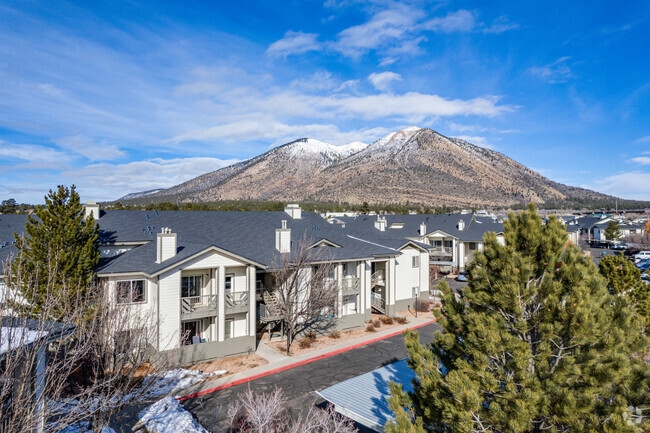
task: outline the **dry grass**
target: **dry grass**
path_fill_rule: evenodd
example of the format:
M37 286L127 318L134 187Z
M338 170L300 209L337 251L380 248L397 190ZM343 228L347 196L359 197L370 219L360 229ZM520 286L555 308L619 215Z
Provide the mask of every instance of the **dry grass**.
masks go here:
M200 370L206 373L210 373L214 371L223 370L227 371L224 375L228 375L254 368L263 365L268 364L268 361L255 353L250 353L250 354L228 357L206 362L199 363L188 367L189 369ZM207 380L209 381L224 376L214 376Z

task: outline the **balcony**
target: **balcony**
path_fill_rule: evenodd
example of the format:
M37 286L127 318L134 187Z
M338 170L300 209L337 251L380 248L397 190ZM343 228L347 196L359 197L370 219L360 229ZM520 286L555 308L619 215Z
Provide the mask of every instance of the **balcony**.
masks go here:
M203 295L201 296L185 297L181 298L181 317L183 320L196 319L217 315L218 308L217 295Z
M360 281L358 277L352 276L345 276L342 281L342 292L344 295L349 294L355 294L359 292L360 285Z
M226 314L247 312L249 305L249 293L244 291L239 292L230 292L225 294L225 312Z

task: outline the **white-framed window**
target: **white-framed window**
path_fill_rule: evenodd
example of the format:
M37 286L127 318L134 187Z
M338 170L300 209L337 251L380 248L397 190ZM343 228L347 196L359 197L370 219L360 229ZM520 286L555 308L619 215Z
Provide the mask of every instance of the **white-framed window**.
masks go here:
M477 243L475 242L470 242L468 246L469 248L469 250L477 250L478 248Z
M436 248L441 248L443 245L443 241L441 240L435 240L434 239L433 244Z
M142 303L146 302L146 288L144 279L136 279L132 280L119 280L116 284L117 300L118 304L127 304Z
M201 320L193 320L191 321L186 321L182 322L182 344L185 345L193 344L197 344L202 342L202 334L203 328Z
M413 256L412 259L412 267L415 268L419 267L420 263L420 257L419 255L417 256Z
M225 277L225 284L224 289L226 293L229 293L234 291L234 283L235 281L234 274L226 274Z
M181 279L181 297L185 298L190 297L196 297L201 296L202 292L203 282L203 275L190 275L188 276L183 276Z
M343 275L346 276L356 276L357 266L356 268L356 263L352 263L346 262L344 263L343 264Z
M444 243L444 247L448 248L452 248L453 246L453 241L451 240L445 240Z
M224 334L226 339L233 338L234 336L234 319L226 319L225 321Z

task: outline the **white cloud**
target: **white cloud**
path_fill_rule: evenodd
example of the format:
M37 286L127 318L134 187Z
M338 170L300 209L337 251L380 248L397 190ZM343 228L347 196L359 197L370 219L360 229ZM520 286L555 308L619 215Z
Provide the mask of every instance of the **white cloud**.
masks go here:
M628 172L606 177L595 182L597 186L595 189L601 192L628 199L645 200L650 200L650 172Z
M465 125L454 122L449 122L448 126L452 131L461 132L484 132L488 129L484 127L479 125Z
M397 73L387 71L385 72L377 73L373 73L368 76L368 79L375 88L380 91L389 91L389 86L392 81L401 81L402 79L401 75Z
M283 38L271 44L268 48L266 53L274 57L286 57L293 54L302 54L309 51L319 50L321 46L317 40L318 34L291 31L287 31Z
M28 168L61 168L62 164L65 165L70 163L72 159L70 155L55 148L46 146L29 144L18 144L0 140L0 161L3 160L11 161L11 166L3 168L5 169L10 168L14 170Z
M122 157L126 154L115 146L108 144L104 141L96 143L89 137L82 135L72 136L64 137L55 141L58 146L62 148L83 156L92 161L111 160Z
M640 164L645 165L650 165L650 157L634 157L636 158L631 158L630 161Z
M506 16L500 16L492 22L492 24L488 26L482 28L481 32L488 34L497 34L502 33L506 31L518 29L520 27L519 24L511 23Z
M640 139L635 140L635 143L645 143L650 142L650 135L639 138Z
M372 16L370 20L362 24L350 27L340 32L337 40L332 45L333 49L347 56L356 57L371 50L395 43L397 41L401 44L408 40L409 33L414 30L417 23L424 15L423 11L401 4L395 4L393 8L380 11Z
M291 81L289 85L294 88L312 92L327 90L339 87L341 85L337 80L333 78L331 73L327 71L318 71L306 77L298 78Z
M475 23L475 17L473 13L463 9L453 12L451 12L444 17L436 17L424 23L422 27L427 30L443 33L462 32L468 32L474 29Z
M571 58L566 56L560 58L549 64L542 66L537 66L529 68L530 73L549 83L564 83L574 76L571 69L566 62Z
M64 172L63 176L76 184L83 199L88 200L113 200L129 193L173 186L193 178L200 174L207 173L240 161L236 159L226 160L204 157L164 159L158 158L121 164L102 163L89 165L79 169Z
M457 136L455 137L484 148L493 150L494 146L488 143L486 138L481 136L472 136L460 135L462 136Z

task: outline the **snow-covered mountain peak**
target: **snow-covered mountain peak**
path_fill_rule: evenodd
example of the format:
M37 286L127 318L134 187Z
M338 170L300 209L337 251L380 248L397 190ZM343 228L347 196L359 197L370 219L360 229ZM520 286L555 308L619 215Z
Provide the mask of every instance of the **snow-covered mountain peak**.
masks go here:
M353 142L345 145L337 146L314 139L310 138L303 138L290 143L285 148L289 151L289 156L293 158L303 156L312 157L315 155L320 155L325 158L330 159L337 159L344 158L365 148L369 145L361 142Z
M390 133L382 138L374 142L370 147L375 150L385 150L396 149L401 148L403 144L409 140L412 136L422 129L422 128L415 126L410 126L402 130Z

